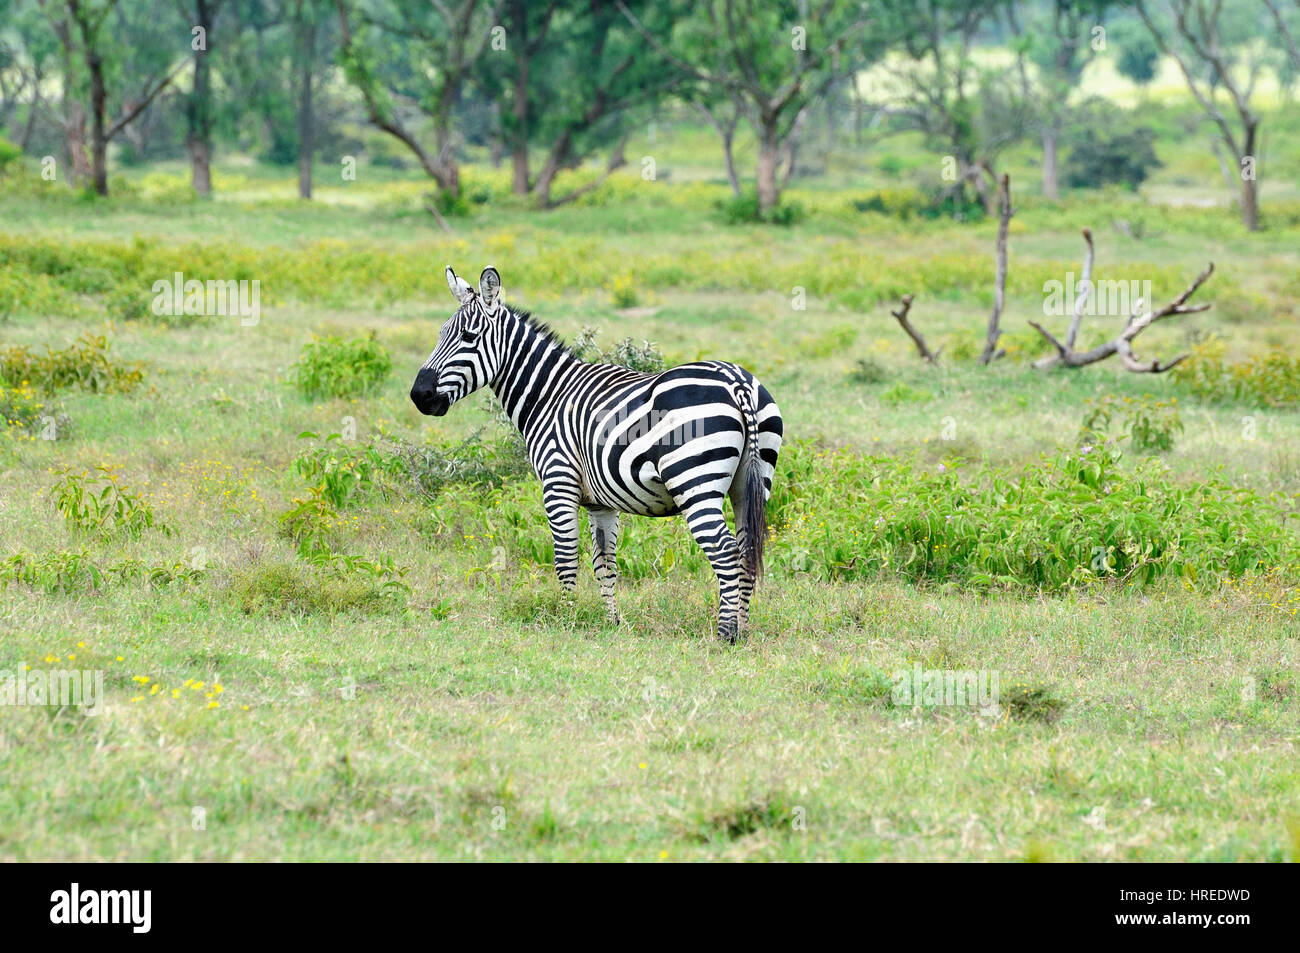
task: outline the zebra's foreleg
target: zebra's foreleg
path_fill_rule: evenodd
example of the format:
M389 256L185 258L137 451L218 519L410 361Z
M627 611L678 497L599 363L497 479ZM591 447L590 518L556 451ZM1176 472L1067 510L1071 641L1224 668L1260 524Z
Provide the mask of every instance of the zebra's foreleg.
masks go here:
M563 478L548 478L543 481L543 502L554 543L555 569L558 580L564 589L572 591L576 588L578 565L578 542L579 538L578 507L580 491L577 483Z
M718 579L720 592L717 634L720 640L734 643L739 635L739 619L742 570L737 542L726 522L720 498L693 502L683 509L692 536L704 551Z
M589 512L589 521L593 543L592 562L594 572L600 587L601 594L612 620L616 625L619 620L615 592L617 579L616 548L619 531L619 513L614 509L592 508Z

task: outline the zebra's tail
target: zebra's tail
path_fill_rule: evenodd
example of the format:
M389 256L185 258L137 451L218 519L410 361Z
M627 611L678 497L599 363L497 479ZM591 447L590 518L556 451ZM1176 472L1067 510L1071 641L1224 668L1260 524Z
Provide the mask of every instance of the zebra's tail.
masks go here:
M743 529L745 542L741 555L743 568L747 576L757 583L763 572L763 552L767 531L765 490L758 444L758 423L752 394L754 387L741 385L735 389L737 402L744 418L746 437L746 468L740 508L736 515L738 529Z

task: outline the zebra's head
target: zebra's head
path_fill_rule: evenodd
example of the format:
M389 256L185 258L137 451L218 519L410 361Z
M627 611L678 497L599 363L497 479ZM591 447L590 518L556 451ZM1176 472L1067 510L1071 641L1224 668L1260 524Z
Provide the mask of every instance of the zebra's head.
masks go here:
M448 266L446 272L447 285L461 306L441 328L435 349L420 369L410 392L411 400L420 412L427 415L443 416L452 404L483 386L495 376L500 356L498 337L501 332L499 292L501 284L498 272L491 265L482 272L478 290L474 289Z

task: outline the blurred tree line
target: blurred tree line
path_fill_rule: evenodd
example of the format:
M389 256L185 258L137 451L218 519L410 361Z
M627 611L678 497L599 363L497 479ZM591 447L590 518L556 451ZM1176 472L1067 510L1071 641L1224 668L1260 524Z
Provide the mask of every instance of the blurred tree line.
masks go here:
M776 211L784 188L808 155L838 146L863 149L900 130L917 131L942 163L944 187L954 201L990 209L1004 151L1029 141L1040 151L1043 194L1058 198L1062 182L1062 144L1072 145L1065 184L1139 183L1155 162L1151 133L1130 122L1114 104L1077 95L1085 68L1109 49L1120 72L1144 88L1163 61L1178 70L1249 227L1257 226L1261 118L1255 103L1260 75L1276 76L1288 98L1300 69L1300 0L764 0L0 0L0 152L58 156L74 183L107 195L109 147L122 164L186 157L196 193L210 195L213 150L225 148L298 168L299 193L311 198L313 159L365 154L377 162L413 162L434 181L447 208L461 200L460 165L475 148L512 168L513 191L548 209L570 202L624 164L627 138L667 111L691 110L718 133L731 190L753 193L760 218ZM601 171L573 189L556 189L561 172L592 164ZM734 147L742 126L753 136L752 166L741 168Z

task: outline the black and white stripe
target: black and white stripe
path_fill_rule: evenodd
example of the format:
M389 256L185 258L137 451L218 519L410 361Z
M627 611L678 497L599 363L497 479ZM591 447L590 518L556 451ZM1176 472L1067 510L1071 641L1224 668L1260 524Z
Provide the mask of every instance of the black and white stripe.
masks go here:
M475 290L448 267L446 279L461 308L442 327L436 347L417 375L410 397L421 413L437 415L482 386L490 386L523 436L531 464L542 481L544 504L554 541L557 577L567 589L577 585L579 506L587 508L593 541L593 567L608 609L615 618L616 548L620 513L653 516L683 515L718 577L720 589L718 636L733 642L746 626L750 597L761 570L766 507L783 432L782 417L769 392L744 368L724 361L702 361L651 374L578 360L545 326L499 301L500 276L489 266ZM731 498L738 530L734 536L724 518L723 499Z

